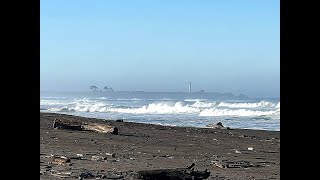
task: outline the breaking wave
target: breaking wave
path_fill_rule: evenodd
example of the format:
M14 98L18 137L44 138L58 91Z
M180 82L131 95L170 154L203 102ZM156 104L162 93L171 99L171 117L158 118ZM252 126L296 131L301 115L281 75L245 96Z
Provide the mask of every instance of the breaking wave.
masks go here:
M48 109L49 111L72 112L115 112L120 113L143 114L197 114L200 116L259 116L270 115L280 113L280 102L276 104L270 102L266 102L262 101L258 103L240 103L210 102L205 102L197 101L192 104L188 104L184 102L160 102L152 103L138 107L132 107L116 105L112 104L108 104L104 102L100 102L85 100L78 100L75 104L71 104L58 108L55 107ZM269 110L253 109L251 108L256 108L258 107L270 107ZM45 104L51 104L45 101L40 101Z
M280 100L270 99L258 100L235 100L231 99L223 100L203 95L200 96L191 94L186 97L184 93L180 95L174 94L141 94L137 95L133 93L128 95L119 95L115 94L109 95L77 95L68 96L71 94L51 95L42 95L40 98L40 112L54 112L89 117L114 119L123 118L129 121L148 123L156 123L168 125L203 127L210 123L222 122L228 126L238 128L257 128L271 130L279 129L280 125Z
M262 102L254 103L229 103L221 102L218 106L222 107L235 108L257 108L270 107L274 107L278 106L274 103L266 101L260 101ZM279 105L280 108L280 103L278 103Z
M242 109L235 110L225 109L219 109L214 108L210 109L207 109L203 111L198 115L201 116L260 116L271 115L276 113L276 111L257 111Z
M109 109L109 111L116 112L125 113L144 114L151 114L149 113L156 114L171 114L190 113L195 113L200 112L200 109L192 107L191 107L188 105L184 105L183 103L179 102L178 102L173 105L172 105L165 103L152 103L148 105L144 106L143 106L140 108L120 109Z
M191 105L192 107L203 108L207 108L214 107L219 105L219 102L211 102L213 103L206 102L196 101L195 103Z

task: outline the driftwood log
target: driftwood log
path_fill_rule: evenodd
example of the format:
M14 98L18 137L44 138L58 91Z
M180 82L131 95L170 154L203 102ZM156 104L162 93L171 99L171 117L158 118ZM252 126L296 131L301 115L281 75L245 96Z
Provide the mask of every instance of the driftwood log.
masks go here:
M206 179L210 176L210 172L206 170L204 171L195 171L192 167L196 164L193 163L190 167L186 168L169 169L149 170L139 171L138 173L138 177L139 179L152 180L201 180Z
M218 124L210 124L206 125L206 127L214 129L231 129L228 127L224 127L221 122L216 123Z
M118 129L119 128L108 125L99 123L89 122L83 122L70 119L61 118L57 118L54 120L53 127L53 128L60 129L66 129L84 131L91 131L101 133L107 133L118 134Z
M65 156L61 156L53 155L51 156L52 160L51 163L54 164L63 165L67 163L70 163L70 158L69 158Z

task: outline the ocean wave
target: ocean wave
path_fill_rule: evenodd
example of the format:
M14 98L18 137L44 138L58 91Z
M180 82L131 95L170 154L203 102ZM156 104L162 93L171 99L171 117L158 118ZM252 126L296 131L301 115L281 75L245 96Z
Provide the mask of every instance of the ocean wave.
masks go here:
M129 98L131 99L127 98L129 99L123 98L119 98L114 100L121 101L139 101L142 99L136 98Z
M67 102L63 102L59 100L40 100L40 105L64 105L69 104Z
M119 108L121 109L115 108L117 109L112 108L107 111L124 113L145 114L171 114L190 113L196 113L200 112L200 109L192 107L188 106L190 105L185 105L181 102L178 102L172 105L168 103L152 103L148 105L143 106L140 108L125 108L127 109Z
M100 98L96 98L102 100L108 99L105 97L98 97Z
M167 98L164 98L160 99L149 99L151 100L155 100L168 101L172 101L174 99Z
M122 113L143 114L171 114L192 113L199 113L201 109L194 107L192 107L181 102L173 103L164 103L166 102L153 103L139 107L134 108L125 106L119 105L106 104L102 102L99 102L95 103L79 103L72 107L55 108L51 108L50 111L65 111L92 112L115 112Z
M82 98L74 98L74 101L76 102L87 101L85 102L91 101L90 98L84 97Z
M69 108L72 110L82 112L104 112L106 110L107 106L108 105L102 102L90 103L85 102L87 103L81 103L75 104L77 105L73 108Z
M113 112L118 113L141 114L196 114L200 116L256 116L271 115L275 117L280 117L280 107L280 102L276 104L271 104L270 102L248 103L241 103L207 102L196 101L192 105L182 101L176 102L165 102L156 102L136 107L132 107L124 105L115 104L111 104L104 102L99 101L85 100L82 99L72 103L67 104L65 103L59 103L60 107L56 107L48 108L49 111L68 112ZM265 106L271 107L273 108L264 109L264 111L256 109L249 109L255 107L263 107ZM53 103L58 103L60 102L50 102L56 105L58 105ZM235 109L235 107L239 109Z
M184 101L189 102L200 102L208 100L206 99L184 99Z
M269 107L274 107L278 106L274 103L266 101L261 101L257 103L230 103L222 102L217 106L221 107L236 108L252 108ZM280 108L280 103L279 106Z
M196 101L195 103L191 105L192 107L201 108L209 108L214 107L220 104L218 103L220 102L214 102L210 103L208 102Z
M66 97L50 96L47 97L47 96L44 97L40 97L40 99L66 99Z
M256 111L244 109L239 109L235 110L229 109L222 109L212 108L210 109L206 109L201 112L200 112L199 116L258 116L271 115L276 113L276 111Z

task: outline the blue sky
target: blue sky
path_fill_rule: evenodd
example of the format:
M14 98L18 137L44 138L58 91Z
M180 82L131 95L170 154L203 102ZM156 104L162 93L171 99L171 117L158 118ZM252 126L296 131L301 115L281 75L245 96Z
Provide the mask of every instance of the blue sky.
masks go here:
M89 86L94 84L101 88L106 85L111 86L116 90L172 91L188 91L188 81L192 82L194 91L202 89L206 91L241 93L254 97L280 97L280 0L135 0L40 0L40 91L84 91L89 90Z

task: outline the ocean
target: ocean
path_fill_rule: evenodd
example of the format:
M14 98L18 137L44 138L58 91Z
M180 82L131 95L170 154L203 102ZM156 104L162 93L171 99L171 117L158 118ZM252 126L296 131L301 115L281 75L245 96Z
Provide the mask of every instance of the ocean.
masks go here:
M74 115L102 119L109 119L113 120L122 119L129 122L134 122L156 124L173 126L196 127L205 127L209 124L214 124L221 122L225 127L236 128L254 129L280 131L280 98L250 98L243 95L236 96L231 93L218 93L200 92L196 93L176 92L136 92L124 91L122 92L40 92L40 112L49 112Z

